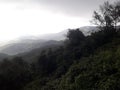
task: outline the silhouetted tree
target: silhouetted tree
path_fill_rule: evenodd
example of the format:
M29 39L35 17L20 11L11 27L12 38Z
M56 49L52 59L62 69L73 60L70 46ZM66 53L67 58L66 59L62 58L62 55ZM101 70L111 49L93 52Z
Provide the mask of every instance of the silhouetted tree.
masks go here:
M72 46L72 45L75 46L80 45L85 38L84 34L78 29L73 30L75 29L69 29L68 34L67 32L67 36L68 44Z
M116 31L116 27L120 22L120 2L119 1L113 4L110 4L108 1L106 2L101 6L100 7L99 11L94 11L93 19L93 23L96 25L97 25L102 28L105 27L105 28L114 27Z

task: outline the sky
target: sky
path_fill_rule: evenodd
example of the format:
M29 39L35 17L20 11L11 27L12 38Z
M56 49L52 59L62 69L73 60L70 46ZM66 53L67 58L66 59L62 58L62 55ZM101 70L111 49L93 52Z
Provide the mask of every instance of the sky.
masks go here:
M92 18L92 14L94 10L98 9L100 4L104 4L102 3L106 0L0 0L0 43L3 43L10 40L13 40L20 37L25 36L33 36L51 33L56 33L64 30L70 28L77 28L79 27L91 25L90 21Z

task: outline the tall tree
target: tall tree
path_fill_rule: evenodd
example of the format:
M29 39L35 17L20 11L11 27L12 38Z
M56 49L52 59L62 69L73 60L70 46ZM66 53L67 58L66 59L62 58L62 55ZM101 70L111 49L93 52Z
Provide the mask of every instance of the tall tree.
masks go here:
M105 27L106 28L107 26L107 28L111 27L109 28L113 27L116 31L117 28L116 28L118 24L119 26L120 22L120 1L118 1L113 4L110 4L108 1L106 2L102 5L100 6L99 11L94 11L93 17L93 21L92 22L96 25L97 25L102 28Z
M80 45L82 42L83 40L84 42L85 37L83 33L78 29L73 30L75 29L70 30L72 29L70 29L67 34L67 36L68 44L72 46Z

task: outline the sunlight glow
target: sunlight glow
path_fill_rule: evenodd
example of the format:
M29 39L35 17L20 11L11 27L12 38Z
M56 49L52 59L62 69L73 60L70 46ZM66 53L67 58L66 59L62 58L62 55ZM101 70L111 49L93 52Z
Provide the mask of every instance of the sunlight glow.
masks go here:
M38 35L50 33L54 33L59 32L66 29L71 28L77 28L83 26L89 25L89 19L74 17L65 15L61 13L57 12L52 12L48 10L41 5L34 3L12 3L8 2L10 3L0 3L0 42L11 40L22 36L33 35Z

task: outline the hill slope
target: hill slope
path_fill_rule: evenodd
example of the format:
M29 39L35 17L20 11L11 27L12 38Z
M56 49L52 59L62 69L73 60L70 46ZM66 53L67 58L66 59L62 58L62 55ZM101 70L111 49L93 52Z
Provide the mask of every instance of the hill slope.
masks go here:
M41 53L41 51L49 49L49 48L54 49L59 48L57 47L63 46L64 42L63 44L63 41L57 41L51 40L46 42L42 44L41 43L41 47L40 45L37 49L37 47L33 49L28 51L29 52L20 53L22 54L17 54L16 56L22 57L25 61L32 62L34 61L35 62L38 58Z
M51 45L49 45L50 47L46 46L41 48L37 48L37 49L27 53L22 54L18 54L18 56L16 57L6 59L0 62L0 89L3 90L11 90L9 89L16 90L66 90L90 90L92 89L97 90L101 89L102 90L119 90L120 88L119 86L120 80L119 81L120 75L120 30L118 30L110 29L106 31L106 29L93 33L89 36L85 36L79 29L74 29L76 30L69 30L67 37L64 44L61 44L61 42L51 41L46 44L47 45L51 43ZM26 62L26 60L29 61L33 61L30 63ZM57 43L54 46L52 43L51 42ZM58 45L63 45L61 46Z
M63 77L58 78L58 77L56 78L57 73L59 73L60 68L56 70L54 74L52 76L48 77L41 78L39 77L30 83L25 86L27 87L24 87L24 90L34 90L34 88L44 90L81 90L90 90L94 89L97 90L103 90L107 89L108 90L115 90L120 89L119 85L120 81L120 61L120 38L111 38L113 39L109 42L103 45L96 49L92 55L86 57L82 57L82 58L78 60L73 60L75 61L66 72L66 73L61 76ZM46 82L47 83L42 83L42 82ZM62 70L64 70L63 68Z

